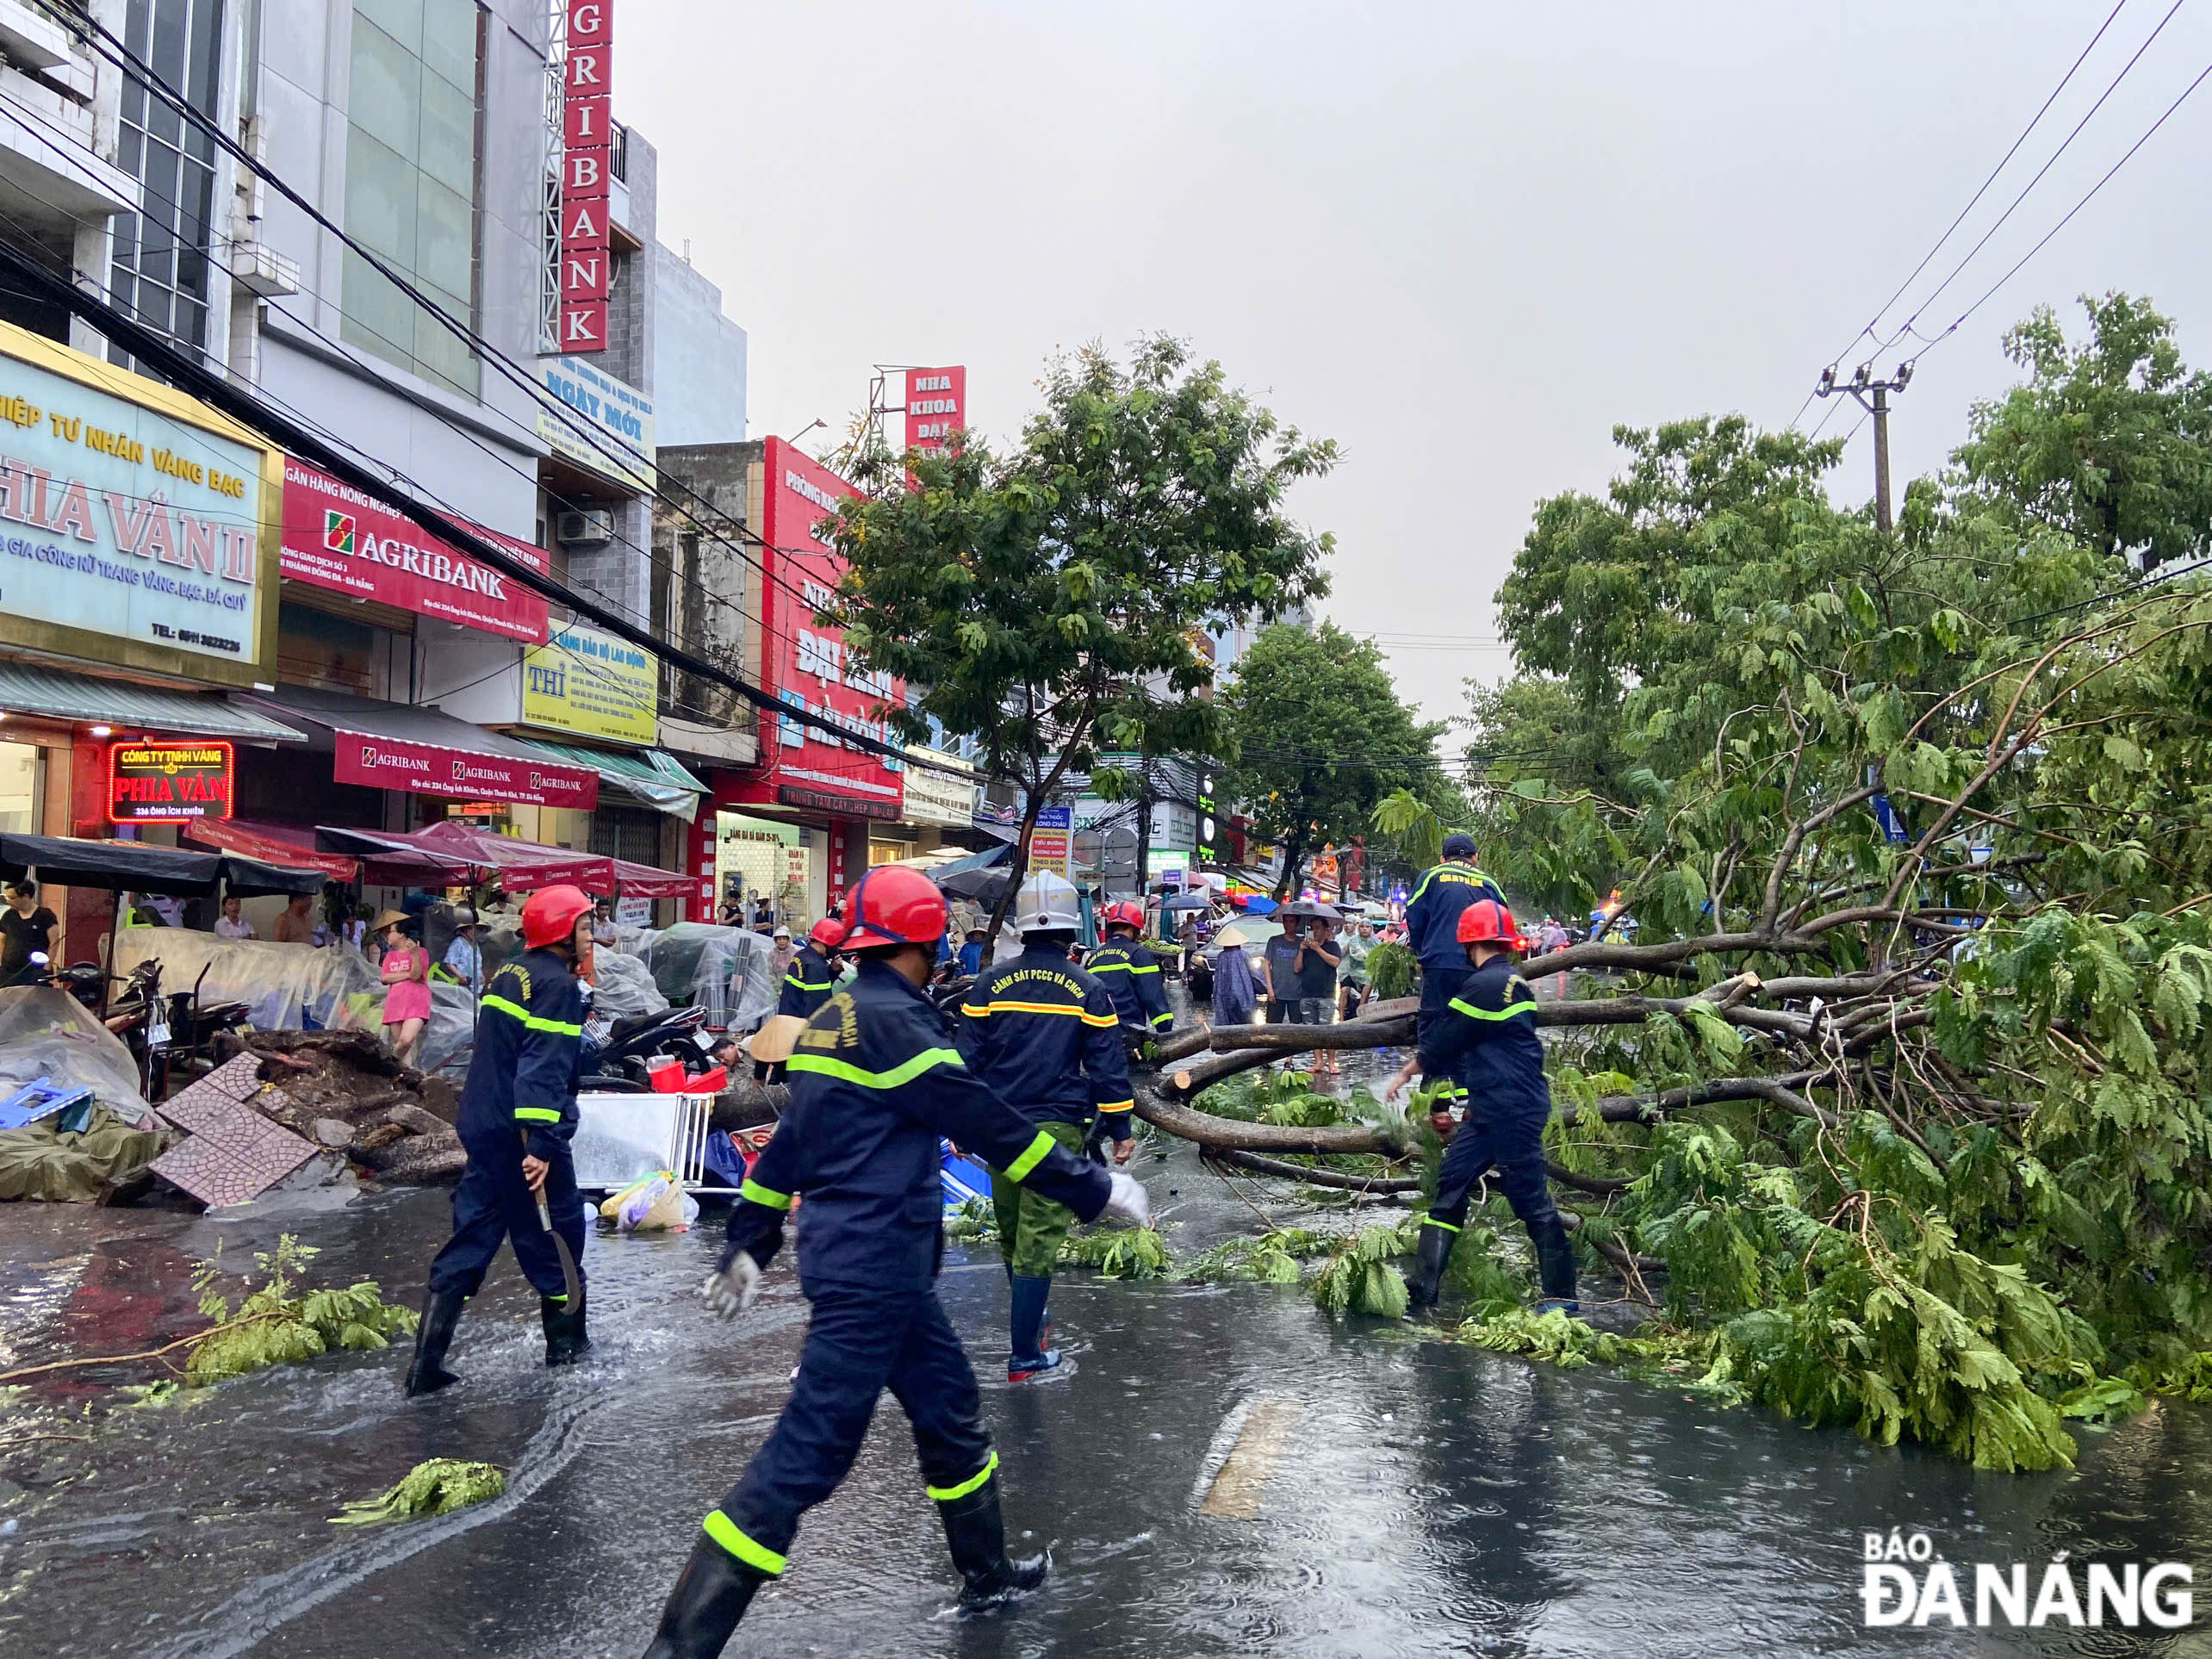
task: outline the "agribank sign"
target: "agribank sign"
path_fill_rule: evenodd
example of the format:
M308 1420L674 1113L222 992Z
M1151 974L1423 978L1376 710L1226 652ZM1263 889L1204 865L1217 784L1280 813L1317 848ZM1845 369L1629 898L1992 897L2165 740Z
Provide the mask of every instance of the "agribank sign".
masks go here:
M96 661L245 686L272 677L263 668L274 656L276 539L283 487L283 457L207 406L14 326L0 324L0 613L9 618L9 643Z

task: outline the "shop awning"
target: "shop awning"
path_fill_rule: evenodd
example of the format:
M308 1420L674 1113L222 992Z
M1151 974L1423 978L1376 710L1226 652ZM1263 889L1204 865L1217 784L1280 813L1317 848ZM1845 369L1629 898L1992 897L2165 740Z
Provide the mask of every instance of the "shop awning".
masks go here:
M360 878L359 861L352 857L316 850L314 830L239 819L198 819L182 827L182 838L196 844L272 863L320 869L333 879L350 883Z
M339 782L456 798L530 804L588 811L597 805L599 770L557 761L545 753L431 707L387 703L321 689L286 687L258 700L275 713L311 723L333 750L333 777Z
M99 679L17 663L0 663L0 710L75 722L89 722L135 733L208 737L237 742L301 743L308 740L302 732L261 713L235 705L217 695L155 688L134 683Z
M710 793L709 786L668 754L656 749L617 752L560 743L532 737L513 740L563 764L596 769L603 786L662 812L675 815L688 823L695 817L700 798Z
M320 869L283 867L233 854L196 851L138 842L0 834L0 877L16 879L33 871L40 882L173 897L206 897L222 887L239 896L319 892L328 876Z

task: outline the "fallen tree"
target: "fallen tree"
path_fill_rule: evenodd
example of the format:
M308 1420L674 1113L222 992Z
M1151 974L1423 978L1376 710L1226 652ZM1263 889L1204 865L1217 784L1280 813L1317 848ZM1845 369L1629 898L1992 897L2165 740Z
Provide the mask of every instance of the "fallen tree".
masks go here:
M2021 505L1916 483L1894 536L1825 503L1825 448L1706 421L1626 438L1642 458L1610 502L1544 503L1506 598L1518 650L1560 677L1550 718L1593 762L1554 777L1494 767L1476 795L1484 864L1518 897L1574 915L1618 890L1623 905L1591 941L1525 963L1527 979L1569 974L1574 995L1539 1008L1556 1112L1546 1134L1560 1200L1588 1240L1665 1264L1656 1343L1714 1390L1887 1441L1916 1438L1987 1468L2046 1468L2072 1458L2066 1419L2123 1414L2148 1389L2212 1395L2212 600L2197 582L2147 581ZM1407 1151L1388 1125L1255 1124L1207 1110L1206 1092L1295 1051L1406 1046L1411 1022L1395 1011L1331 1028L1227 1028L1171 1042L1137 1106L1146 1120L1217 1152L1270 1159ZM1562 1355L1575 1344L1483 1305L1481 1341Z

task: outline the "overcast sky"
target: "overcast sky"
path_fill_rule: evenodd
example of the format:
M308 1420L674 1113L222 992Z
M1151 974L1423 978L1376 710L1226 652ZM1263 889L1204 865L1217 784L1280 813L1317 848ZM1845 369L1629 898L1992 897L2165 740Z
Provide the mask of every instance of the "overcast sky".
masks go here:
M792 435L817 417L842 430L878 363L966 363L972 425L1010 435L1035 405L1039 366L1057 348L1165 329L1219 359L1289 421L1341 443L1344 465L1296 505L1339 544L1329 618L1388 641L1402 687L1435 717L1460 712L1462 679L1505 671L1490 603L1541 495L1602 487L1615 468L1611 427L1730 409L1782 426L1844 344L1929 249L2112 10L2110 0L1789 0L1786 3L1328 5L1218 0L736 5L726 0L617 0L616 111L659 146L661 236L691 252L750 336L749 436ZM2011 383L1998 336L2031 308L2112 288L2152 295L2178 323L2185 355L2212 357L2205 86L2003 291L1923 359L1892 422L1898 491L1960 441L1969 402ZM2063 215L2212 59L2212 0L2182 7L2054 168L1917 326L1937 335ZM2041 166L2173 3L2130 0L2016 158L1881 329L1904 322ZM1855 438L1835 484L1840 500L1871 496L1872 429Z

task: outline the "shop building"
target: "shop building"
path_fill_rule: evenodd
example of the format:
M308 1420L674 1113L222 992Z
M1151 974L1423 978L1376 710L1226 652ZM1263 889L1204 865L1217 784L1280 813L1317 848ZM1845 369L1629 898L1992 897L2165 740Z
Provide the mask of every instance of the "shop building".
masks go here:
M0 323L0 600L8 620L0 637L0 823L32 832L92 838L119 835L175 843L179 829L206 815L226 816L242 758L300 746L296 730L221 694L271 688L276 670L277 569L283 456L208 407L22 329ZM163 742L190 750L197 788L161 811L109 792L115 751ZM95 954L110 917L109 894L56 892L43 896L65 926L61 950L79 959Z

